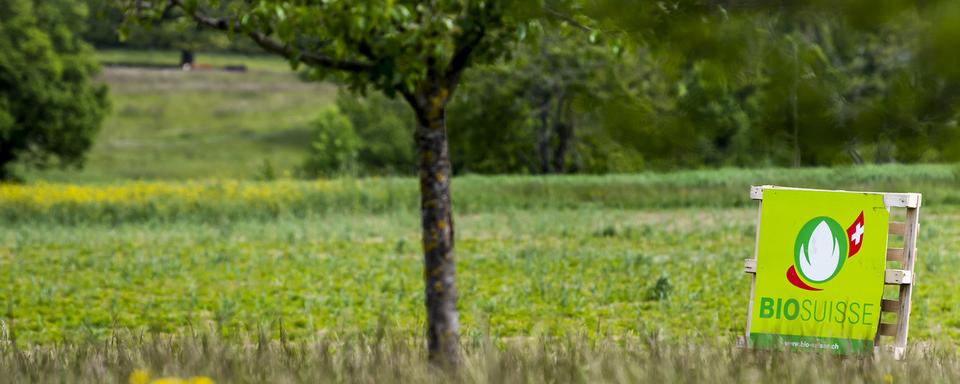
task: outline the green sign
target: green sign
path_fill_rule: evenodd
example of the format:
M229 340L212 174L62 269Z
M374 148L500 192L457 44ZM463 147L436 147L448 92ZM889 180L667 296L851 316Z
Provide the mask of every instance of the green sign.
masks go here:
M880 305L883 289L889 215L881 194L769 188L763 191L758 244L754 297L751 310L750 343L754 348L774 348L796 350L821 350L844 354L871 352L880 317Z

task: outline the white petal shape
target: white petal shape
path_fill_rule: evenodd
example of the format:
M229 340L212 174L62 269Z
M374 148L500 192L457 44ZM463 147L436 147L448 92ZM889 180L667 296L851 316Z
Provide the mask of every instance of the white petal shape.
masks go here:
M815 282L825 281L832 276L840 261L839 247L826 221L822 221L814 230L805 244L801 244L799 268L805 277Z

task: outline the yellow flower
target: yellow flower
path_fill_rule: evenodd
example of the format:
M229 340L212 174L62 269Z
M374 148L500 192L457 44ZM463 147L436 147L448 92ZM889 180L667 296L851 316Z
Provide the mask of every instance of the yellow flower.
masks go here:
M173 377L166 377L164 378L159 378L154 380L149 383L151 384L187 384L187 382L179 378Z
M131 372L128 380L129 384L214 384L214 382L211 378L204 376L193 376L186 380L178 377L168 377L158 378L151 381L149 373L146 370L138 369Z
M129 384L147 384L149 380L149 374L146 370L138 369L131 372L128 379Z

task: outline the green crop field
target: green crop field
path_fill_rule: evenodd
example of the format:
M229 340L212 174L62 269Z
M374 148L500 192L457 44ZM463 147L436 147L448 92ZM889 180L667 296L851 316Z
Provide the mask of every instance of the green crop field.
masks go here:
M415 180L395 179L254 182L216 181L0 185L0 294L6 340L35 348L118 339L118 335L179 335L171 342L192 344L200 332L231 346L231 340L283 340L306 348L319 340L340 346L365 340L376 348L402 348L399 359L415 359L423 319L421 268ZM482 346L492 342L498 354L515 353L537 339L555 354L563 350L563 340L579 340L587 351L571 364L612 352L620 363L650 364L650 337L679 353L741 362L740 352L728 350L743 330L749 283L741 262L753 253L756 211L746 192L750 183L840 187L925 193L910 340L918 357L933 353L957 376L956 347L960 341L960 316L954 311L960 300L953 271L959 269L960 201L958 168L949 164L800 170L723 170L593 177L464 177L454 180L461 321L465 345ZM173 373L196 368L227 376L226 367L146 360L150 343L138 336L125 347L155 371ZM910 364L898 371L868 370L862 375L908 375ZM691 352L682 345L711 346L709 351ZM393 347L370 340L386 333ZM231 359L249 359L243 350L233 350ZM694 371L688 379L712 375L707 371ZM743 371L730 377L749 379Z

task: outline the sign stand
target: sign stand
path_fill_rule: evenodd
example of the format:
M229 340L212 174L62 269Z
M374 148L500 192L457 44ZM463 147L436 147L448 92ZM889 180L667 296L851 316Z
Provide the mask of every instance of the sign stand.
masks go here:
M893 337L893 344L885 344L885 349L892 352L895 359L902 359L905 353L909 328L909 319L914 279L914 269L916 257L916 242L919 229L919 211L921 204L921 193L875 193L882 195L884 204L889 212L894 213L894 209L901 209L905 211L905 222L890 221L888 228L888 247L886 251L886 267L884 277L885 286L898 286L898 295L896 299L882 299L880 304L881 316L874 340L874 352L881 351L881 337ZM744 261L744 271L751 275L751 289L748 304L745 337L737 343L746 346L750 336L752 312L756 279L756 259L759 246L760 216L763 200L763 190L768 189L799 189L765 185L751 187L750 198L758 201L757 240L754 256ZM889 248L889 239L895 235L903 238L903 248ZM895 322L883 322L883 313L896 313Z

